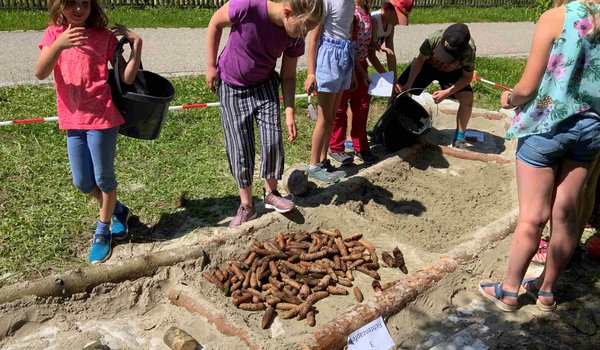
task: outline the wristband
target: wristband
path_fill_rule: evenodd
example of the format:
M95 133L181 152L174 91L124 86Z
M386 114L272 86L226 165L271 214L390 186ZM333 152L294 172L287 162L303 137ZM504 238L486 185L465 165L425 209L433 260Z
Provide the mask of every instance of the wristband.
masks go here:
M307 78L313 77L314 78L316 78L315 74L309 74L308 73Z

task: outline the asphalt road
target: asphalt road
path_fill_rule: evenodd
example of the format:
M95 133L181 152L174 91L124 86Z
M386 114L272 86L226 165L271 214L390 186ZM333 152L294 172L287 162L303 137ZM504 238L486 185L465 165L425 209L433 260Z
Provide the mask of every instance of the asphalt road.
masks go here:
M203 74L206 66L205 39L206 29L174 28L147 28L143 29L134 29L144 40L142 57L145 69L167 76L195 75ZM42 36L42 31L15 31L11 32L0 32L0 86L19 84L39 83L33 74L33 67L39 53L38 44ZM511 23L473 23L469 25L479 56L527 56L535 25L530 22L513 22ZM407 62L416 56L420 45L430 32L447 27L450 24L430 24L426 25L413 25L406 27L396 27L395 46L398 62ZM306 69L305 57L301 57L298 69ZM225 43L228 32L224 32L222 44ZM41 83L50 83L50 78Z

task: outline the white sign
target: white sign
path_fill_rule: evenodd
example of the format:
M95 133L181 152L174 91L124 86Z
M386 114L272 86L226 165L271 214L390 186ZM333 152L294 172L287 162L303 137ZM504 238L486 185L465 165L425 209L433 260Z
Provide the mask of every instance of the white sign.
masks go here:
M383 73L379 74L375 73L371 75L371 83L369 87L368 93L373 96L383 96L388 97L392 95L392 91L394 82L394 75L393 71Z
M349 335L348 340L348 350L363 350L367 349L372 350L387 350L395 345L381 316L375 320L367 324Z

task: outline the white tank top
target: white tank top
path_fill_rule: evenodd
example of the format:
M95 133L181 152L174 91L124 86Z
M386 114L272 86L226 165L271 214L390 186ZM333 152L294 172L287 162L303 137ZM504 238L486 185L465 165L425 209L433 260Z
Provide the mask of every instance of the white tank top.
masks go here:
M393 29L392 25L388 24L387 29L384 33L383 29L382 18L382 14L380 10L376 10L371 13L372 17L372 20L375 20L377 24L377 31L376 33L372 33L376 38L376 40L377 44L382 45L385 43L386 39L391 33Z
M324 0L323 3L325 20L324 21L322 34L330 38L337 39L350 40L351 34L351 28L354 17L354 12L355 4L353 0Z

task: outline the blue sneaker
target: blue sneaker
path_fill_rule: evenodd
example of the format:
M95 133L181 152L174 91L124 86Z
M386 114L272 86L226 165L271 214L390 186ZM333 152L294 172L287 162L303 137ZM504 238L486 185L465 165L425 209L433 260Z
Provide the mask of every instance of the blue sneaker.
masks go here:
M122 205L122 212L113 214L112 218L112 222L111 233L113 239L118 240L122 240L127 237L128 227L128 221L131 215L130 209L124 205Z
M112 252L111 241L111 234L95 234L94 236L89 258L89 261L92 265L104 262L110 258Z

